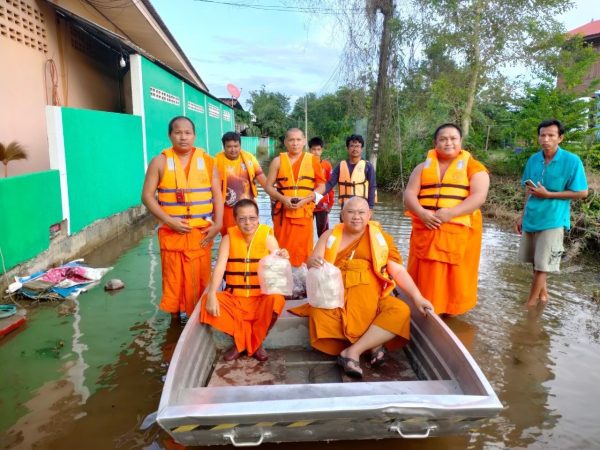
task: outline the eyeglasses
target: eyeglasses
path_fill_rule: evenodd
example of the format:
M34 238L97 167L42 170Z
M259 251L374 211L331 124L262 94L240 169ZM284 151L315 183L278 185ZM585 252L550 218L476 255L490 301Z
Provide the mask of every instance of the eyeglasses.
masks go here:
M260 219L256 216L253 216L249 217L237 217L236 220L242 223L253 223L258 221Z

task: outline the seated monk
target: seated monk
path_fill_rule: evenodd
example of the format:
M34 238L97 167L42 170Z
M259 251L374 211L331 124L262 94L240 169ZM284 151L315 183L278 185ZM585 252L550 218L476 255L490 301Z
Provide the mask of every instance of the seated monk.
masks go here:
M376 367L382 364L386 355L386 347L391 350L402 346L409 339L410 311L408 305L391 294L396 284L410 297L421 312L433 311L433 305L424 298L402 265L401 257L390 235L382 231L378 223L370 221L371 213L368 202L362 197L353 197L344 204L342 212L343 223L324 233L318 241L312 254L307 263L309 268L319 268L326 260L341 269L345 292L345 304L343 308L327 309L316 308L307 304L289 310L295 314L309 317L310 342L313 347L325 353L338 356L337 362L348 376L361 378L363 374L358 359L364 351L371 350L370 366Z
M224 356L225 361L237 359L243 351L260 361L266 361L268 356L262 345L267 334L285 305L285 298L281 295L262 295L257 272L259 260L270 253L275 251L284 258L290 258L285 249L280 249L270 227L259 223L259 212L256 203L249 199L242 199L236 203L233 209L234 218L237 225L228 229L228 233L221 240L216 264L208 285L206 294L202 297L202 308L200 314L200 321L232 336L234 343ZM216 292L224 276L226 282L225 291Z

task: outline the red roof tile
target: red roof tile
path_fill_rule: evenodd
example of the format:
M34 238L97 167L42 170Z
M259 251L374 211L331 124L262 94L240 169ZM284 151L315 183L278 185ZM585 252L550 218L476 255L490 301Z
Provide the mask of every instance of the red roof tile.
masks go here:
M596 35L600 34L600 20L593 20L586 24L569 31L568 34L574 35L581 34L585 37Z

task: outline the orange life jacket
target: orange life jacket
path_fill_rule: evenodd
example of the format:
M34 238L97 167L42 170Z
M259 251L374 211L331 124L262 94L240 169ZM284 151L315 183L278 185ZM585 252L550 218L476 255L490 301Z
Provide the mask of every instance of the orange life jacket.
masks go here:
M444 208L451 208L458 205L468 197L470 190L470 185L467 171L467 167L471 154L463 149L452 162L446 171L442 180L440 180L440 175L439 164L436 150L434 149L429 151L421 175L421 188L418 196L419 202L423 208L433 210ZM467 226L471 226L471 216L469 214L453 218L450 222Z
M383 286L381 297L386 297L392 292L396 284L387 271L387 265L389 253L389 248L381 230L379 223L374 221L369 221L367 228L369 235L369 239L372 258L372 267ZM334 265L340 245L345 224L341 223L334 226L331 234L327 240L324 259Z
M315 175L313 165L313 155L309 153L303 152L300 168L297 180L294 176L292 164L287 152L284 152L279 154L280 160L280 165L276 179L276 188L278 192L287 197L305 197L314 191L315 185ZM315 207L314 202L310 202L302 208L296 209L284 209L285 216L291 218L312 217L312 213ZM273 215L280 214L283 208L280 202L276 202L273 208Z
M368 199L369 187L369 183L366 177L366 160L360 160L355 166L350 177L348 164L345 159L340 162L340 168L338 182L339 195L338 196L338 201L342 206L346 200L354 196L358 196L363 198Z
M253 197L257 198L257 189L254 181L255 179L255 168L253 160L254 160L253 155L241 149L239 158L240 160L232 161L228 159L223 151L219 153L215 156L215 162L221 181L221 186L224 201L227 194L227 167L235 167L241 163L247 172Z
M260 285L258 275L258 264L261 258L269 254L267 247L267 236L272 233L272 229L268 226L260 223L249 245L247 244L240 229L236 226L228 228L228 233L230 240L230 244L229 255L226 266L225 277L226 285L225 289L234 295L244 297L251 297L261 295Z
M158 186L158 202L164 212L173 217L187 219L190 227L203 228L210 224L213 211L212 187L211 183L213 166L212 158L200 148L195 148L191 156L189 172L186 178L185 171L173 149L169 148L162 151L165 156L166 162L163 175Z

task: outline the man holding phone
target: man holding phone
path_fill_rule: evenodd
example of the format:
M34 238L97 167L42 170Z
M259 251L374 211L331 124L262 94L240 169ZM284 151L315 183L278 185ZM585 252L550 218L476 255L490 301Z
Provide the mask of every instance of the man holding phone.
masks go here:
M519 259L523 262L529 262L533 264L534 275L527 303L527 307L533 307L540 303L544 304L548 301L547 282L547 272L559 272L561 257L564 251L563 244L564 229L570 229L570 200L582 199L588 196L588 187L583 164L578 156L563 149L558 145L563 141L565 128L559 120L547 120L538 125L538 140L541 150L530 157L523 172L521 184L526 187L524 211L516 226L516 231L522 235L519 251Z

